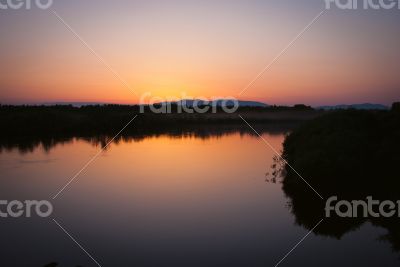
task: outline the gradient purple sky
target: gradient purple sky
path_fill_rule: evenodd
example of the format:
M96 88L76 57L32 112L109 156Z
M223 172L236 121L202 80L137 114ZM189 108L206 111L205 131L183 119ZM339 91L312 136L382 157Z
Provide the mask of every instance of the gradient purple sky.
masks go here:
M182 0L73 0L65 1L55 0L50 10L0 10L0 31L1 39L0 62L0 103L33 103L67 101L138 103L141 95L147 92L162 98L182 96L182 92L191 97L237 97L241 99L262 101L271 104L290 104L301 103L316 105L369 102L387 104L400 100L400 10L341 10L336 8L326 11L271 67L267 72L239 97L239 92L292 41L314 17L326 8L324 0L207 0L200 1ZM101 63L53 14L54 9L137 93L139 97L134 94Z

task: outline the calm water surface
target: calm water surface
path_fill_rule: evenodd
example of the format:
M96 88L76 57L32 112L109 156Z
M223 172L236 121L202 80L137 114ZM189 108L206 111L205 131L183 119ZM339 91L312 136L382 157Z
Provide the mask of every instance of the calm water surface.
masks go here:
M54 212L51 218L0 219L1 243L0 266L42 266L51 262L59 262L61 266L97 266L51 219L55 218L103 266L275 266L309 230L297 225L280 184L266 183L266 174L273 163L273 152L255 136L236 134L207 138L161 136L145 138L139 141L126 140L113 144L70 185L57 199L53 200ZM48 150L39 147L28 153L21 153L17 150L3 150L0 155L0 188L1 200L51 199L98 151L102 147L86 141L75 139L72 141L57 145ZM399 255L393 252L389 243L378 240L387 231L365 223L361 228L347 234L340 240L310 234L305 241L284 260L280 266L396 266L400 264ZM281 149L284 137L284 133L263 135L277 150Z

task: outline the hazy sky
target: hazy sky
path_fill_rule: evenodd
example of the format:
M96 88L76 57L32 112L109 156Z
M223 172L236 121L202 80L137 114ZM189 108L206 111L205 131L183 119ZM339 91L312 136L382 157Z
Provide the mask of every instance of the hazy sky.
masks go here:
M336 8L326 11L242 96L238 96L242 89L286 47L326 6L323 0L83 0L55 0L50 10L42 10L34 7L30 10L0 10L0 103L11 103L66 101L79 101L137 103L142 95L147 92L159 97L188 95L194 97L225 97L229 96L261 101L271 104L288 104L303 103L313 105L370 102L389 104L400 99L400 10L341 10ZM137 97L56 18L52 11L57 12L79 35L98 54L138 93Z

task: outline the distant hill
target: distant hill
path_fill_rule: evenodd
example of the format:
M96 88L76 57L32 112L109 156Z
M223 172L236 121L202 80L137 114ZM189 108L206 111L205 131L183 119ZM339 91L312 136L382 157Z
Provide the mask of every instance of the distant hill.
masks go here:
M209 101L186 99L187 100L183 100L171 102L165 102L157 103L158 105L169 104L183 105L187 107L193 107L194 105L201 106L205 105L222 106L225 102L225 105L229 106L233 106L235 100L217 100ZM239 106L242 107L268 107L270 106L266 104L261 102L251 101L239 101L238 99Z
M390 108L384 105L378 104L363 103L365 104L359 104L343 105L327 106L323 106L317 107L317 109L328 110L336 110L341 109L345 110L347 109L366 110L387 110Z
M169 104L184 105L188 107L192 107L196 104L198 106L209 105L214 105L220 107L225 102L226 105L231 106L233 105L235 100L216 100L207 102L207 101L192 99L183 100L171 102L165 102L155 103L155 105ZM48 102L46 103L34 104L37 105L51 106L58 105L71 105L75 107L89 106L98 105L107 105L111 103L93 102ZM240 107L268 107L270 106L262 102L250 101L238 101Z
M389 110L390 107L380 104L363 103L365 104L350 104L334 105L318 106L313 108L319 110L345 110L349 109L364 110ZM220 99L218 100L208 101L192 99L186 99L177 101L155 103L155 105L171 104L180 105L184 105L188 107L193 107L196 103L198 106L209 105L214 105L220 108L224 102L228 106L232 106L236 100L226 100ZM92 106L103 105L112 105L112 103L96 102L47 102L43 103L37 103L25 104L29 106L41 105L45 106L66 105L71 105L74 107ZM252 101L245 101L237 100L239 104L239 107L256 107L260 108L275 107L262 102Z

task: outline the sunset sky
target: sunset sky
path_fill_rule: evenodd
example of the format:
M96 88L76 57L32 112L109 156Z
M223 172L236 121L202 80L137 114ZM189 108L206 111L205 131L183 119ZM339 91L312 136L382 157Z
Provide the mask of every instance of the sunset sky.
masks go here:
M270 104L292 104L301 103L316 105L369 102L387 104L400 100L400 10L327 10L271 67L267 72L240 96L240 92L325 8L324 0L164 0L55 0L50 10L0 10L0 103L84 102L139 103L141 95L147 92L161 98L173 96L180 97L184 92L187 96L212 98L221 97L235 97L240 99L261 101ZM59 21L52 11L57 12L96 53L101 56L136 93L132 93L98 58Z

